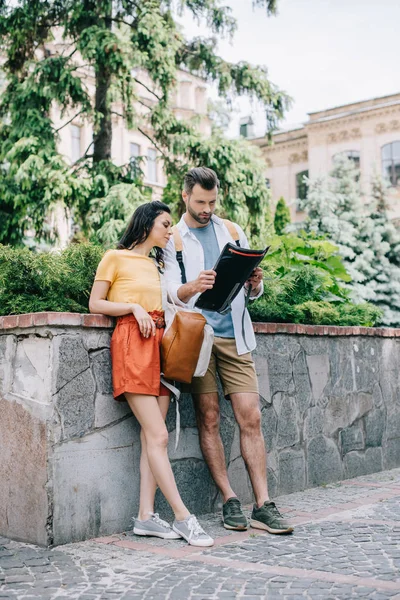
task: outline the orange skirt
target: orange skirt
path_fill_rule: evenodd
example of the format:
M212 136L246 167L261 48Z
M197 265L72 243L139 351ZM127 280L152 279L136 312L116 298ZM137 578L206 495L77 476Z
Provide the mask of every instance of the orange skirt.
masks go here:
M113 396L118 401L127 401L123 393L141 394L155 396L169 396L169 391L160 381L161 366L160 361L160 347L165 325L163 312L154 311L149 313L156 325L156 335L145 338L141 335L137 321L133 314L119 317L111 341L112 376L113 384Z

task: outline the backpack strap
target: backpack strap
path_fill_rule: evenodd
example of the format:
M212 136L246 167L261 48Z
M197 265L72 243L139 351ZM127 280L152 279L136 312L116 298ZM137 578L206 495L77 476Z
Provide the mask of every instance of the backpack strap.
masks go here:
M183 261L183 257L182 250L183 248L182 239L178 228L175 224L172 228L174 243L175 245L176 257L181 273L181 280L182 284L188 283L187 282L185 268Z
M229 233L234 241L235 241L236 245L240 247L239 234L239 233L233 222L227 219L223 219L223 222L227 229L228 229Z

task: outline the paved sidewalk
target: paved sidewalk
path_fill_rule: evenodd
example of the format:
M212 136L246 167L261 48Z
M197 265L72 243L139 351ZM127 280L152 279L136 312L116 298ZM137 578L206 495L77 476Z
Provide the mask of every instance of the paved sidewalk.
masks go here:
M200 519L206 530L216 536L215 547L204 550L188 547L185 542L138 538L129 532L111 537L49 549L45 549L0 538L0 599L58 599L103 600L166 599L170 600L241 599L337 599L364 598L378 600L400 600L400 468L278 498L277 505L297 526L292 536L275 536L252 529L241 533L229 532L221 527L219 514Z

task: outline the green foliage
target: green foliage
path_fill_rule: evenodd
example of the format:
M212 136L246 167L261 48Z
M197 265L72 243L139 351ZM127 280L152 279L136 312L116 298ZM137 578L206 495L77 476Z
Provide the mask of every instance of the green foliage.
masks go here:
M0 245L0 315L47 311L68 312L88 312L88 300L97 266L104 252L103 247L93 244L73 244L61 252L49 252L35 253L26 248L15 248Z
M277 235L282 235L284 232L286 227L291 221L290 215L290 211L283 197L281 197L278 202L276 208L274 218L274 228Z
M5 61L3 68L8 83L0 102L0 243L23 244L27 229L38 238L52 242L48 214L60 202L88 238L95 235L107 242L114 238L129 204L144 191L135 179L126 181L126 166L117 173L111 163L112 115L122 118L127 127L136 128L150 139L161 155L170 175L180 180L181 173L189 165L211 162L223 182L223 211L246 227L251 234L263 234L259 224L265 220L268 201L259 161L249 146L226 140L218 133L205 140L196 131L196 123L180 123L172 111L172 100L177 80L177 69L184 68L217 84L224 101L228 101L236 94L246 94L260 101L268 117L269 128L276 126L289 102L287 95L270 82L264 66L254 67L246 63L233 64L223 60L216 52L218 39L234 32L236 25L229 6L221 6L219 0L181 0L178 4L167 0L47 0L31 2L24 0L0 1L0 39ZM73 165L69 165L57 152L58 134L52 121L52 108L59 107L67 122L78 118L93 123L94 138L83 157ZM214 38L184 39L175 10L188 10L196 20L204 20ZM276 14L276 0L253 0L253 6L265 7L267 16ZM110 224L92 212L104 208L113 214L119 201L118 215L111 214ZM95 93L91 93L82 76L83 69L93 77ZM65 32L62 46L52 37L61 31ZM135 191L119 184L130 184L137 187ZM145 99L139 96L145 88L149 97ZM112 185L119 188L111 193Z
M257 321L336 325L355 325L372 326L379 322L382 313L379 309L368 303L354 304L350 301L349 292L342 283L349 281L349 277L337 252L337 247L325 240L304 234L297 236L293 233L273 238L270 251L264 260L264 293L262 298L250 305L250 312L253 320Z
M188 168L205 164L216 171L220 180L219 203L218 213L221 217L230 219L242 226L250 238L255 241L259 239L265 240L271 224L271 218L269 205L270 193L265 184L264 170L265 166L257 148L242 139L231 140L224 137L217 132L205 141L196 132L186 137L181 147L174 141L174 151L179 155L185 151L186 159L179 165L172 163L167 165L167 170L170 175L167 187L164 193L164 200L169 204L174 206L173 213L179 215L182 209L181 191L183 187L183 178Z

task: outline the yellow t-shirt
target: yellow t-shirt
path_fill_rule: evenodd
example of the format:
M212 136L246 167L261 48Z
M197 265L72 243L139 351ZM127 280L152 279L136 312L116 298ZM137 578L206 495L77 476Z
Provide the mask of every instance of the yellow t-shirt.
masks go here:
M118 302L135 303L139 304L148 312L158 310L162 310L162 299L160 277L156 266L151 258L137 254L128 250L109 250L105 254L98 266L95 278L95 281L109 281L111 285L108 292L107 299L113 302Z

